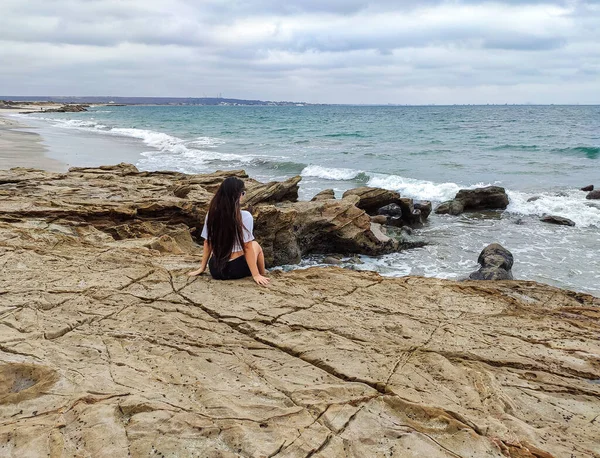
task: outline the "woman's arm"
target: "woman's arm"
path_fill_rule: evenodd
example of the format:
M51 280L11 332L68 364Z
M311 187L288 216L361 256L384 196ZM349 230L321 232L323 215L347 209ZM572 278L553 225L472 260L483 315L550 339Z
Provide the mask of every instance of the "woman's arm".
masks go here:
M262 276L259 272L257 261L257 255L254 251L252 240L248 242L244 243L244 255L249 268L251 272L253 278L256 283L262 286L267 286L269 283L269 278Z
M188 273L189 276L195 276L203 274L205 272L211 253L212 255L212 250L211 245L207 242L209 241L205 240L203 246L203 254L202 258L201 267L197 270Z

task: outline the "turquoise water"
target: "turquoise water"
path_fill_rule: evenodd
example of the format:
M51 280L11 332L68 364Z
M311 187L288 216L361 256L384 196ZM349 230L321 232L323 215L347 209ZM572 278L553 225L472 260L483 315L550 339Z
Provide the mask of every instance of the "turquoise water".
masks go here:
M416 107L314 106L292 107L111 106L94 108L88 113L46 114L28 118L45 132L52 156L72 165L88 165L125 160L147 170L176 170L191 173L243 168L253 177L265 181L302 174L301 197L307 199L324 188L334 188L338 196L346 189L366 184L396 190L404 196L438 202L452 198L460 188L494 184L506 187L511 203L506 212L494 219L472 215L435 217L415 235L431 243L425 248L378 258L364 258L363 268L373 268L387 275L417 274L457 279L473 270L479 251L490 242L502 242L516 255L515 276L596 293L600 292L600 205L587 200L579 188L589 184L600 185L600 106L440 106ZM575 229L540 224L539 216L548 213L567 217L577 222ZM78 154L65 157L66 145L77 144ZM317 257L304 261L308 264L319 262Z

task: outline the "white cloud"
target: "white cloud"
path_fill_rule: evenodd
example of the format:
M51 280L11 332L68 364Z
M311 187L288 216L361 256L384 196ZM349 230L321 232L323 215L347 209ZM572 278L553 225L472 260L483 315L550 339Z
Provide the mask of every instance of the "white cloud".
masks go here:
M221 92L231 97L340 103L585 103L600 102L600 4L590 1L450 1L400 2L394 1L362 2L354 0L318 1L222 1L92 0L88 1L62 0L3 0L0 4L0 95L104 95L201 96Z

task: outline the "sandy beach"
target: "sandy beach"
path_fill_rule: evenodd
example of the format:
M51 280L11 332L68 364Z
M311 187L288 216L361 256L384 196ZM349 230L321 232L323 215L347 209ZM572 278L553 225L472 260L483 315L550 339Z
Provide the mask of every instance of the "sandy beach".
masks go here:
M18 122L5 115L17 112L19 110L7 109L0 109L0 169L9 169L15 167L38 168L50 171L64 171L66 166L58 161L45 156L46 149L42 141L42 137L26 125Z

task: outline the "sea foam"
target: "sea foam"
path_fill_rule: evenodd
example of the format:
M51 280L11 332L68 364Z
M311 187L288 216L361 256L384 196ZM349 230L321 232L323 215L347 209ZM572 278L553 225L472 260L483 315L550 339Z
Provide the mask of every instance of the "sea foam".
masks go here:
M37 116L28 116L29 119L35 119L53 122L53 126L115 136L134 138L142 141L146 145L153 149L142 153L142 158L139 165L143 167L151 167L164 169L171 168L178 171L193 173L204 168L205 163L211 161L232 161L245 163L253 161L254 156L223 153L206 149L211 149L225 143L223 140L204 136L190 140L186 140L161 132L145 129L112 127L86 120L49 118Z
M420 200L429 200L437 202L453 199L460 189L473 189L479 187L489 186L490 184L480 183L469 185L461 185L453 182L437 183L426 180L422 180L394 175L386 175L376 174L367 183L368 186L378 187L399 192L402 196Z
M309 165L301 171L301 176L306 177L313 177L331 180L351 180L363 177L360 175L364 176L364 172L358 170L343 168L324 167L317 165Z
M572 220L580 227L600 227L600 203L585 199L585 193L579 190L570 190L558 193L547 192L536 194L530 194L522 192L507 190L510 203L507 209L508 212L521 215L537 215L541 216L545 214L561 216ZM535 200L527 201L532 198Z

